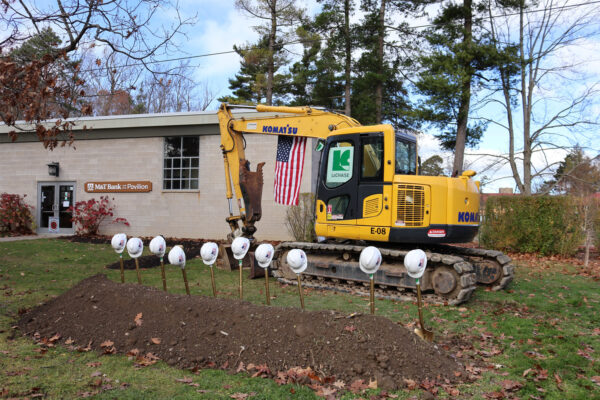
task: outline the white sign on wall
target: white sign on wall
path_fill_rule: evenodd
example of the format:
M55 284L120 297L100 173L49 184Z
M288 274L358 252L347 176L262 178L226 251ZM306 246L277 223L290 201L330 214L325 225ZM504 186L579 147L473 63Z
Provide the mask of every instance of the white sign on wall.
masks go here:
M52 233L59 233L59 218L55 217L49 217L48 226L49 232Z

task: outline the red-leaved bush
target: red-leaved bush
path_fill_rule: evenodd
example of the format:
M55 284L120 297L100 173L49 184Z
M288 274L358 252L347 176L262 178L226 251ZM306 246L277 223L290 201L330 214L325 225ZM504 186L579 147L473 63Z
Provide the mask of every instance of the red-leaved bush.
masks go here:
M26 195L21 196L17 194L2 193L0 196L0 235L7 234L23 234L32 233L32 229L33 217L31 211L33 207L25 203L24 199Z
M82 201L76 202L74 208L72 205L68 211L72 212L72 220L75 224L76 234L83 235L92 235L97 234L100 224L109 217L113 217L115 208L111 203L108 196L101 196L99 201L93 198L86 201ZM124 218L116 218L110 222L113 223L122 223L128 226L130 226L129 222Z

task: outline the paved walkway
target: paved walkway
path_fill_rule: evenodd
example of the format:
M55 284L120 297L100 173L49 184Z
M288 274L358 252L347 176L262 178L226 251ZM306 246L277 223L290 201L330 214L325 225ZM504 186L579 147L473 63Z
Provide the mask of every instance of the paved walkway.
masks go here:
M71 234L59 234L43 233L45 234L29 235L22 236L6 237L0 237L0 242L9 242L14 241L29 240L42 239L51 238L55 238L63 236L71 236Z

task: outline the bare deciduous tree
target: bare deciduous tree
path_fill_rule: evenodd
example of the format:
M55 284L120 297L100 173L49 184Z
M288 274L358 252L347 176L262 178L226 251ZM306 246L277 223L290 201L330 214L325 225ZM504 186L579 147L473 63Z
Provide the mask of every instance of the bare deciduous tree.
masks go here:
M216 97L216 91L211 88L206 82L198 82L192 78L194 68L189 61L182 61L177 66L172 68L168 67L164 68L163 72L147 76L141 84L137 94L135 112L140 113L157 113L191 111L205 110Z
M125 2L116 0L57 0L40 5L33 1L19 0L3 0L0 6L0 32L0 113L0 118L6 124L15 128L11 135L16 140L18 129L26 129L14 124L18 118L33 126L43 144L52 149L58 142L57 137L62 132L69 133L70 124L59 120L55 126L49 128L41 122L51 117L68 118L77 104L77 112L91 114L91 106L78 104L75 97L68 97L72 93L81 93L85 83L75 72L70 79L62 79L57 70L68 61L77 60L75 55L80 48L98 46L109 48L111 53L118 53L138 62L149 71L154 71L153 63L157 58L169 53L173 44L173 40L191 20L180 16L176 5L160 0L137 0ZM11 56L11 51L20 47L49 28L60 38L50 44L39 57L25 62L20 62ZM173 23L169 26L158 27L156 21L165 8L174 11ZM61 108L56 109L57 99L63 99ZM102 65L102 60L98 59L97 66Z
M572 57L588 38L598 38L598 19L600 15L598 6L593 4L575 8L566 0L546 0L529 4L526 0L519 0L511 4L516 16L496 16L490 6L489 22L491 40L505 60L498 68L497 86L489 86L493 91L489 101L502 107L506 119L483 118L489 122L506 131L508 140L508 154L499 157L509 164L517 187L522 194L531 195L534 180L550 175L559 161L552 161L548 154L550 150L561 149L583 139L582 135L588 134L592 135L599 118L593 112L593 103L597 101L600 87L593 75L584 71L584 63ZM531 161L536 153L547 161L537 168Z

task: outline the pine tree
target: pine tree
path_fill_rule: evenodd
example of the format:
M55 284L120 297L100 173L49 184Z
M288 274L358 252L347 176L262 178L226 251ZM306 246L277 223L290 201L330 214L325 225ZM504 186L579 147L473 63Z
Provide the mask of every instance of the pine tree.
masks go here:
M437 136L444 148L454 150L453 174L462 172L465 147L473 147L478 143L486 127L485 123L468 121L474 89L480 73L492 67L496 56L495 51L480 28L481 19L474 18L475 13L485 13L487 3L473 4L471 0L463 0L463 3L450 3L445 5L433 22L434 26L426 32L425 37L431 50L419 59L422 70L416 85L418 92L426 98L420 105L419 116L439 129Z
M401 76L402 60L395 51L396 44L391 41L386 26L394 24L390 20L392 15L406 11L410 9L406 2L389 2L382 0L378 3L373 0L365 0L362 5L363 10L373 10L365 15L360 25L356 27L356 37L360 38L359 45L364 50L354 66L355 77L352 86L352 116L364 124L376 124L389 121L396 129L411 129L416 125L412 115L412 108L404 81Z
M233 79L229 79L229 87L232 91L232 95L222 97L217 100L223 102L227 102L235 104L258 104L263 102L267 102L267 77L268 65L270 58L270 52L268 49L268 37L264 37L255 45L248 45L244 47L234 46L234 49L241 58L241 65L240 70ZM290 88L289 83L289 74L277 73L280 68L285 65L288 61L284 54L280 52L274 56L274 72L272 92L272 100L271 104L281 104L285 102ZM277 47L281 50L283 43L279 42Z

